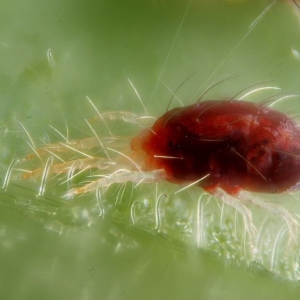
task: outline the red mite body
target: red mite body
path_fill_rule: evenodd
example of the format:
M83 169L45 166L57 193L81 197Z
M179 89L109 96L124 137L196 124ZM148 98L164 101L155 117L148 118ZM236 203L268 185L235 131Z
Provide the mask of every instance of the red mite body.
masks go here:
M189 106L172 109L159 118L151 128L145 130L131 142L132 150L145 152L145 171L160 169L165 170L165 180L175 183L192 183L207 175L209 175L197 184L208 191L213 192L215 188L220 187L229 193L234 194L242 189L250 191L272 193L279 193L285 191L297 189L300 185L300 131L295 122L283 113L262 105L244 101L232 100L210 100L197 103Z

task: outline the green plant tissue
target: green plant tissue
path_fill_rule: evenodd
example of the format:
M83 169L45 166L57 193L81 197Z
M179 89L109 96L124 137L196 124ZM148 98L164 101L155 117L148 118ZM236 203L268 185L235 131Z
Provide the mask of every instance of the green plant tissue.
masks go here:
M53 144L56 149L65 141L82 141L83 145L96 133L102 139L111 134L122 138L122 147L128 147L132 136L141 130L141 126L121 121L92 122L99 112L129 112L139 116L160 117L167 109L197 101L202 95L204 99L229 99L256 90L247 96L247 100L257 102L279 100L273 107L299 120L300 110L300 28L299 21L300 9L293 1L165 0L158 1L130 0L119 1L111 0L38 0L0 0L0 176L3 187L0 194L0 299L83 299L274 299L299 299L300 252L297 246L289 244L285 222L259 208L249 205L254 221L261 225L257 244L258 250L253 254L247 245L249 241L240 215L233 209L195 187L175 194L182 186L165 183L114 184L102 194L92 193L70 199L63 198L70 184L65 177L52 174L43 181L42 174L34 179L26 179L21 176L48 163L45 158L30 160L28 155L48 144ZM279 195L260 195L266 201L277 202L296 216L300 208L298 193ZM72 185L94 177L93 171L86 170L72 179ZM77 153L71 151L64 154L66 160L76 159ZM100 149L86 149L94 156L99 155Z

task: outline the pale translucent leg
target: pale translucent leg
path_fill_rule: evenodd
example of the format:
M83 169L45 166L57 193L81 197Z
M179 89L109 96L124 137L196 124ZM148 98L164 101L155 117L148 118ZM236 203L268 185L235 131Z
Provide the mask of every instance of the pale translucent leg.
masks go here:
M248 192L244 191L240 191L237 197L243 201L246 201L262 208L266 210L274 215L277 215L285 221L288 227L290 234L290 242L289 240L290 244L292 241L297 242L299 226L300 225L298 221L296 220L294 215L284 208L265 201L259 198Z
M117 183L124 183L130 181L134 182L134 183L138 184L142 182L147 183L151 183L159 181L164 179L165 175L164 170L156 170L149 172L136 171L132 171L121 169L107 176L101 178L92 182L81 187L72 189L64 195L64 198L71 198L78 195L95 191L102 187L108 187L112 184Z
M251 244L252 252L255 253L256 251L255 241L256 233L256 229L253 222L252 218L252 214L249 208L244 205L240 200L228 194L227 192L220 188L217 188L213 193L213 195L217 196L219 198L225 203L230 206L234 208L242 215L244 222L244 224L249 236L250 246Z
M37 158L35 157L40 157L51 154L55 155L56 154L71 152L77 153L82 155L87 156L83 151L98 147L108 146L116 148L123 148L129 142L129 137L107 137L101 139L102 145L100 143L98 137L90 137L92 138L87 138L75 140L67 141L69 142L63 142L48 144L43 147L37 149L33 149L34 153L32 153L25 157L25 160L31 160Z
M46 164L43 168L39 168L32 170L26 171L23 175L22 173L22 178L26 179L39 177L45 172L45 168L47 168L47 174L61 174L72 173L77 170L82 170L94 168L101 169L107 169L116 164L111 162L106 158L94 157L92 158L81 158L57 164Z
M123 148L126 144L128 145L130 137L122 137L114 136L111 132L108 126L105 121L106 120L116 121L119 120L127 123L136 124L142 127L150 126L156 118L149 116L138 116L130 112L126 111L112 111L100 113L95 107L98 114L97 116L86 120L87 123L94 133L95 137L88 138L68 141L64 136L65 142L54 143L52 144L48 144L43 147L36 149L32 146L34 152L26 157L25 160L29 160L49 154L64 153L72 151L77 152L84 154L82 151L91 149L97 147L101 147L103 148L109 145L111 147ZM99 138L94 130L91 126L89 122L103 122L111 137ZM63 136L60 132L51 126L53 129Z

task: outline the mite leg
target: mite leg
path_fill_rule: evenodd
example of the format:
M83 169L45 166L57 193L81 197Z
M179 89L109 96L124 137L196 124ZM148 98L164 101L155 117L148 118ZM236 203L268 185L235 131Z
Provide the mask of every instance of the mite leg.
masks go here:
M122 137L114 136L111 132L105 120L117 121L119 120L127 123L136 124L142 127L146 127L153 123L154 117L148 116L138 116L130 112L124 111L112 111L101 113L97 110L98 114L97 116L86 120L87 123L94 133L95 135L94 137L68 141L64 136L65 142L54 143L46 145L43 147L36 149L33 148L33 153L29 154L24 160L30 160L38 157L40 158L45 155L54 153L66 153L72 150L79 153L85 150L88 150L97 147L101 147L105 150L106 146L122 148L127 141L128 144L128 137ZM94 130L91 126L89 122L103 122L108 131L111 136L103 138L99 138ZM62 135L60 132L51 126L55 131Z
M292 214L287 210L281 206L277 206L271 203L262 200L250 193L245 191L240 191L237 196L237 197L243 201L246 201L262 208L265 209L274 215L277 215L281 217L286 223L289 229L290 235L289 243L293 242L291 241L297 242L298 231L300 223L296 220L294 215Z
M234 208L242 215L244 222L247 233L248 231L250 246L251 244L252 252L255 253L256 251L255 241L256 233L256 229L252 220L252 214L249 208L244 205L240 200L230 195L224 190L219 187L212 191L212 194L216 196L222 200L225 203L230 206Z
M78 151L83 150L87 150L95 147L99 144L96 138L94 137L90 138L82 139L78 140L74 140L66 142L62 142L50 144L47 144L43 147L36 149L34 149L34 153L30 154L26 156L25 160L30 160L41 156L48 155L52 153L63 153L68 152L71 150Z
M55 164L46 164L43 168L39 168L32 170L25 171L21 177L25 179L35 178L40 176L45 173L45 168L47 168L47 174L67 174L65 173L73 174L75 170L80 170L78 171L94 168L101 170L109 169L116 164L112 162L106 158L96 157L91 158L81 158L61 163Z
M73 152L79 154L83 156L87 156L83 151L89 150L93 148L102 146L105 151L105 147L109 146L115 148L123 148L128 142L129 138L125 137L110 137L102 138L100 143L99 138L95 137L90 138L80 139L76 140L72 140L67 142L63 142L48 144L43 147L37 149L33 149L34 153L29 154L24 160L32 160L36 158L36 157L40 157L51 154L60 154Z
M100 179L97 180L78 188L75 188L71 190L64 195L64 198L71 198L78 195L95 191L99 188L104 187L108 187L112 184L117 183L124 183L130 181L134 182L134 183L138 184L142 182L146 183L150 183L157 182L164 179L165 175L164 170L155 170L150 172L134 171L130 171L125 169L121 169L117 171Z

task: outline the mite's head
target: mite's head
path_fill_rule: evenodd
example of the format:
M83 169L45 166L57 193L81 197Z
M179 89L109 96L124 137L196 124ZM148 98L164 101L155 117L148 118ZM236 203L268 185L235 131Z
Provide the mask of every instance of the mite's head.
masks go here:
M142 130L140 134L133 138L131 142L131 148L134 152L138 153L145 158L145 162L144 166L145 170L152 170L159 169L167 167L166 162L172 158L180 156L180 141L182 137L182 132L181 128L172 123L170 117L174 112L174 110L167 112L167 113L157 120L151 128Z

